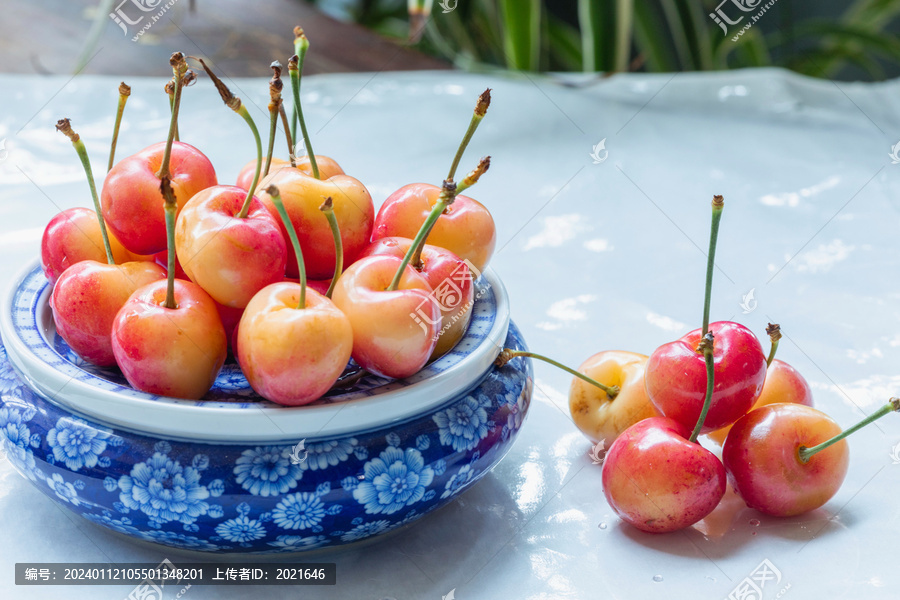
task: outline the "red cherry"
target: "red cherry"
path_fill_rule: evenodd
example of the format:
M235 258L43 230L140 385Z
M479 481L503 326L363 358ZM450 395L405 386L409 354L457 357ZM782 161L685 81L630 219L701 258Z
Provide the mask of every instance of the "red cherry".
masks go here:
M718 322L708 325L715 337L714 353L715 383L711 405L701 432L706 433L733 423L749 411L762 391L766 373L766 359L759 341L751 331L742 325L732 322ZM707 377L704 356L696 350L701 337L701 329L696 329L678 340L661 346L650 356L645 373L645 383L648 395L659 412L692 429L698 421L705 398Z
M752 411L734 424L723 448L723 459L731 485L749 506L769 515L780 516L793 516L813 510L823 505L838 491L848 471L849 453L847 442L842 440L815 454L804 463L797 452L801 446L812 447L840 433L841 427L824 413L803 404L769 404Z
M108 366L116 364L111 341L112 324L118 312L136 289L166 276L164 270L154 263L142 261L111 265L91 260L84 260L70 267L60 276L55 285L49 302L58 333L79 356L98 366Z
M164 200L160 192L160 180L157 175L163 160L166 143L160 142L124 159L115 165L106 177L101 196L103 215L110 229L125 247L132 252L145 255L158 253L166 249L166 237L164 211ZM172 185L179 209L197 193L217 183L214 169L209 159L194 147L182 142L173 142L170 166Z
M609 449L604 460L602 471L603 491L611 507L625 521L644 532L661 533L675 531L692 525L712 512L724 495L726 487L726 474L723 465L713 454L696 443L688 441L691 429L671 419L663 417L652 417L641 421L622 432Z

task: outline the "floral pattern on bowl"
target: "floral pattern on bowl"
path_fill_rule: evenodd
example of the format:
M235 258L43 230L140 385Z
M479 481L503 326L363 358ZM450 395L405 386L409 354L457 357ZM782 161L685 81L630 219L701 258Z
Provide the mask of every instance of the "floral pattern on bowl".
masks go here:
M212 444L168 439L116 428L82 416L40 396L21 380L0 344L0 443L13 467L53 500L95 523L137 539L188 550L263 553L297 552L355 542L396 529L449 502L485 475L505 455L521 427L531 401L532 374L530 361L518 357L500 369L493 368L469 389L437 407L403 422L335 438L318 438L279 444L257 443ZM511 323L505 344L515 349L525 349L521 335Z

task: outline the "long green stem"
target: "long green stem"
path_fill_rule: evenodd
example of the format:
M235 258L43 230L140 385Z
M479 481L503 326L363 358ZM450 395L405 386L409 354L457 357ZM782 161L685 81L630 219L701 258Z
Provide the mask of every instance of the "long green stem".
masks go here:
M169 97L170 113L174 108L175 101L174 92L174 79L168 82L165 87L165 90ZM179 141L179 132L177 123L176 122L174 137L174 141Z
M466 176L463 181L453 187L452 193L448 188L448 184L453 182L449 179L445 181L438 203L433 209L432 215L443 201L441 210L432 221L426 220L416 238L417 244L415 240L410 248L411 255L409 264L418 269L422 268L421 255L428 238L439 217L461 192L474 185L489 168L491 158L488 156L481 159L477 167ZM399 275L395 277L399 283Z
M809 461L812 456L857 431L886 415L892 412L900 411L900 399L896 398L891 398L888 403L883 406L874 413L864 419L852 427L844 431L830 439L822 443L810 448L801 445L798 451L801 462L805 463Z
M457 150L446 179L451 180L455 178L456 172L460 161L468 145L486 113L490 105L491 99L491 89L487 88L479 97L471 120L467 130Z
M278 110L276 109L270 111L270 126L266 159L262 174L264 177L268 175L271 165L274 149L275 137L277 129L278 117Z
M282 202L278 188L271 184L265 191L270 197L277 210L290 238L295 254L299 272L299 280L301 288L298 309L305 309L305 299L307 283L305 266L303 258L302 251L296 231L290 218Z
M714 336L711 332L707 332L701 341L698 349L703 353L705 361L707 380L707 385L706 394L703 406L697 422L689 439L690 442L695 442L701 431L712 402L712 398L714 387Z
M719 226L724 205L724 198L720 195L715 195L712 204L712 220L708 258L705 288L705 293L702 332L704 336L709 330L709 320L713 274L715 266L715 255Z
M160 168L156 175L161 179L170 177L170 166L171 152L177 128L177 124L182 90L182 78L187 71L187 65L185 61L184 56L181 52L174 52L170 59L174 75L174 85L173 100L170 124L164 155Z
M119 94L117 109L112 139L108 164L108 172L113 168L119 131L122 118L127 100L131 92L131 88L123 82L121 82L118 90Z
M495 366L502 367L510 360L517 357L526 357L540 360L561 369L582 380L600 389L606 393L611 401L619 394L620 390L619 386L607 386L595 380L584 374L545 356L536 353L524 351L517 351L507 348L502 350L495 362Z
M66 118L58 121L56 127L57 130L65 134L71 141L82 163L87 178L93 201L95 212L97 216L108 262L111 266L115 264L112 253L105 221L103 217L90 162L86 149L78 134L72 131L70 120Z
M241 100L232 93L225 83L220 80L202 59L197 59L214 84L226 106L231 109L243 118L250 128L256 144L257 155L256 168L252 182L240 211L235 217L243 219L247 217L255 188L258 183L262 165L262 148L260 135L254 121Z
M303 58L308 47L305 35L301 38L306 41L301 54L295 54L291 58L288 65L292 86L292 91L301 130L309 159L313 177L320 180L320 175L315 155L309 137L300 101L300 89Z
M307 48L308 50L308 39L306 43L306 48L303 47L303 40L306 39L302 28L298 26L293 29L294 39L293 43L294 47L294 54L300 57L301 64L305 54ZM296 140L296 134L298 122L298 117L299 103L293 106L292 113L292 119L290 133L292 140ZM290 153L294 153L293 145Z
M175 196L171 186L171 181L169 175L166 175L161 178L160 185L160 190L165 200L165 218L167 238L167 266L168 270L167 281L167 292L164 307L168 309L177 309L177 303L175 298L174 287L176 264L175 231L177 204Z
M770 352L767 358L767 368L770 366L775 357L780 340L782 336L780 329L780 325L769 323L766 329L766 331L770 338L771 342L771 347Z
M241 105L236 112L247 122L253 134L255 140L257 151L257 158L256 167L253 179L240 212L236 216L243 219L247 217L254 191L259 181L262 165L262 149L260 136L257 128L253 120L245 106Z
M335 268L332 280L326 293L327 298L331 298L336 284L342 273L343 261L343 246L338 223L333 208L333 200L329 196L320 207L327 219L333 235L335 250Z
M409 248L391 282L386 291L392 291L396 290L404 273L406 268L410 263L420 245L424 246L425 241L432 228L446 208L452 204L456 195L456 185L450 180L444 182L439 199L421 227Z

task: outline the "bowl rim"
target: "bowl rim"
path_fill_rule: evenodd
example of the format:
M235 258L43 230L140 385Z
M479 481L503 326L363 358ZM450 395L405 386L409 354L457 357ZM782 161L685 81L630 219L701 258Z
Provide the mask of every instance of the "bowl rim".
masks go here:
M476 348L451 367L421 381L375 395L327 404L295 407L262 404L255 406L219 403L211 407L196 401L156 396L152 399L130 396L97 387L61 372L41 360L18 334L13 319L13 306L22 284L40 265L36 258L17 273L2 300L0 311L0 328L8 359L29 387L49 401L99 422L138 433L178 439L225 443L246 442L273 443L304 439L312 440L341 437L387 426L425 415L478 383L492 366L507 335L510 321L508 296L502 282L492 269L488 268L481 275L495 298L496 310L492 325ZM48 285L44 285L36 294L49 297ZM33 332L49 343L41 331Z

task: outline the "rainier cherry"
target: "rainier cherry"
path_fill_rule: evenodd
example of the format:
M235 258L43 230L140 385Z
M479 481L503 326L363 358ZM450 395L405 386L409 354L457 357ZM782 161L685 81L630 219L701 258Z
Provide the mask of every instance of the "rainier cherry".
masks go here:
M298 239L275 186L271 186L266 190L284 221L300 266L300 283L282 282L269 285L256 294L246 308L237 329L237 352L242 370L253 389L271 401L286 405L303 405L318 399L328 391L347 366L353 346L353 334L349 320L328 298L307 287L302 252Z
M491 214L483 205L469 197L459 195L452 205L445 210L444 215L434 226L429 237L429 243L447 249L462 259L470 261L479 272L483 271L492 256L496 242L496 228ZM380 209L375 221L372 242L387 237L400 237L413 238L441 198L442 188L429 184L417 183L404 186L389 196ZM447 180L453 179L460 158L468 142L490 105L490 90L486 90L479 98L470 126L453 162Z
M108 225L120 242L131 252L143 255L154 254L166 249L166 234L164 208L164 199L160 196L161 164L170 165L172 184L179 208L198 192L217 184L214 168L207 157L194 147L184 143L174 141L174 128L177 121L173 120L168 141L153 145L134 155L124 159L114 166L106 178L101 195L103 214ZM177 118L183 80L192 78L193 73L188 71L182 54L176 51L170 60L179 83L176 87L173 115Z
M812 392L809 385L803 376L789 364L774 358L781 335L779 325L768 324L767 331L772 341L772 348L767 359L767 367L765 381L762 393L756 401L752 409L754 410L763 406L776 403L793 403L813 406ZM723 445L731 426L727 426L721 429L709 433L708 437Z
M716 338L714 355L716 385L708 412L704 416L702 432L705 433L729 425L748 412L762 391L766 373L766 358L756 336L744 326L733 322L709 323L709 303L718 226L724 201L720 195L713 199L713 216L706 284L707 289L702 328L688 333L679 340L661 346L651 355L646 368L645 382L648 395L659 412L689 427L701 419L701 409L704 404L706 381L704 357L698 346L701 339L710 330Z
M795 516L815 509L826 503L839 489L845 477L849 461L849 453L845 437L887 414L900 409L900 400L892 398L886 405L856 425L844 431L829 417L816 409L800 404L771 404L752 411L735 423L725 442L722 455L730 483L749 506L769 515L778 516Z
M81 138L72 130L68 118L58 121L57 128L71 139L85 169L95 206L95 219L102 243L105 248L107 264L94 260L82 260L65 269L56 281L49 301L58 333L76 353L88 361L100 366L107 366L116 364L110 338L113 321L117 312L136 289L146 284L164 277L164 270L150 262L127 262L116 266L100 211L89 160Z
M602 442L604 448L609 448L612 443L625 429L642 420L659 415L647 396L644 384L644 374L648 356L626 351L603 351L589 358L577 369L594 380L605 382L612 390L608 392L576 377L572 381L569 392L569 407L575 425L594 443Z
M295 104L298 108L300 124L310 162L311 176L299 168L283 168L273 172L260 183L259 188L264 190L272 185L276 185L301 245L307 276L313 279L323 279L332 275L335 261L335 252L330 227L319 208L327 198L332 197L334 213L339 223L346 266L355 261L368 244L374 218L374 208L370 194L363 184L349 175L336 175L324 179L320 170L307 133L300 102L299 90L301 66L299 57L295 55L290 59L289 66ZM277 217L277 211L271 198L263 191L258 198L267 206L272 215ZM287 274L293 278L299 271L292 258L288 258ZM283 233L287 239L287 232L282 224Z
M219 304L242 309L259 290L284 278L287 252L285 241L277 222L262 203L249 192L234 186L214 186L201 191L186 203L178 216L175 233L175 246L183 268L190 280L198 284ZM226 105L246 120L254 136L259 160L253 184L258 179L261 166L261 143L257 129L246 108L206 66L201 59L202 64L219 91ZM272 102L280 102L280 93L272 87Z
M117 363L128 381L135 388L152 394L198 400L210 389L223 365L227 354L227 340L215 303L200 287L193 283L175 279L174 262L175 258L174 235L176 200L167 176L164 172L160 190L166 199L165 212L169 241L169 270L167 280L149 284L137 290L128 300L116 316L112 329L112 344Z

